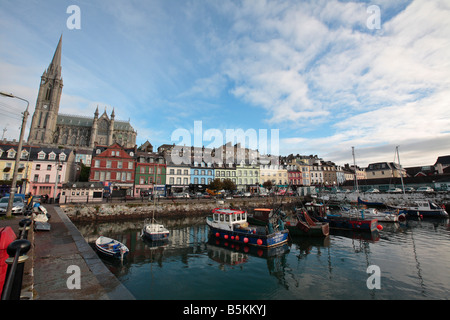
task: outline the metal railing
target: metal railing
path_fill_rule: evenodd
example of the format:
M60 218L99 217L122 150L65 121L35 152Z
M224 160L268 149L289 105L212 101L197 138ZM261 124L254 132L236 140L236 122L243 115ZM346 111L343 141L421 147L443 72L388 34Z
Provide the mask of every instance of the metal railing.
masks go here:
M7 253L10 257L5 261L8 265L2 293L1 300L20 300L25 262L29 259L26 253L31 249L31 243L27 239L28 235L28 231L31 227L32 221L31 219L24 219L19 222L19 235L18 239L10 243L7 248Z

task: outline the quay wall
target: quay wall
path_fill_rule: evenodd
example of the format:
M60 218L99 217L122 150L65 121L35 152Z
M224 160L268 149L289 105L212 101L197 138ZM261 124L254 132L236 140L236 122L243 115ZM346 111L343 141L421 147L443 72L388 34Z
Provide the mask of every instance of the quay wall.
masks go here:
M101 221L122 220L152 217L154 211L155 218L172 217L201 216L210 214L214 208L221 207L250 210L257 207L276 208L282 203L284 209L290 209L299 204L303 198L297 197L279 197L278 199L270 198L252 198L213 200L204 200L188 199L169 201L171 200L164 200L154 204L151 202L131 202L111 203L89 204L68 204L59 206L72 221L78 222Z

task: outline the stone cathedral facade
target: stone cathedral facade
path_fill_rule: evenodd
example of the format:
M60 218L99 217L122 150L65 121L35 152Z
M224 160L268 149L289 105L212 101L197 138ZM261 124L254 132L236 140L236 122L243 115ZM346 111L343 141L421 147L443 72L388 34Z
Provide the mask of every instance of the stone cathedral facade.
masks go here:
M28 141L29 144L53 146L62 146L70 148L75 148L92 149L97 145L104 145L108 146L117 143L126 148L131 148L135 146L137 133L128 121L120 121L115 119L115 115L114 108L109 116L106 112L106 108L102 115L99 115L98 106L92 117L61 114L59 112L60 103L63 84L61 63L62 37L61 37L52 60L49 66L42 75L35 109L32 120Z

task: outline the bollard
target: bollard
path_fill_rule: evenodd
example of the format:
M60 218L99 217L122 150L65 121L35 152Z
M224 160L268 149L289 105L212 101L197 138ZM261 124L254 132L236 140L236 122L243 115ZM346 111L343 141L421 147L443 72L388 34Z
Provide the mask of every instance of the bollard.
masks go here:
M7 252L10 257L5 261L8 265L6 276L6 280L3 289L1 300L20 300L24 266L25 262L29 257L25 254L31 249L31 244L28 240L23 239L12 242L7 248Z
M30 219L22 219L19 223L19 229L20 233L19 235L19 239L27 239L28 233L29 228L30 230L30 224L31 226L32 220Z

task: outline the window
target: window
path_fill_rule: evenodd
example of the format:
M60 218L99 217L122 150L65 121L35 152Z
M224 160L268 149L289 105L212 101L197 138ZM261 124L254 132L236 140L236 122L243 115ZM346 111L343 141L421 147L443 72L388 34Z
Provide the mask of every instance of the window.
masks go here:
M106 168L111 168L111 161L109 160L107 160L106 164Z
M40 176L36 174L35 176L34 174L33 182L38 182L39 177Z
M133 162L129 161L131 162L128 162L128 169L133 169Z
M183 181L183 182L186 186L188 183L188 178L184 178Z
M174 183L174 178L172 177L169 179L169 182L172 186Z
M16 152L14 149L10 149L8 152L7 157L10 158L15 158Z
M40 152L38 155L38 159L41 160L45 159L45 153L44 152Z
M46 175L45 177L45 181L47 184L50 180L50 175Z
M132 176L131 172L127 172L127 179L128 181L132 180Z
M53 152L52 151L49 155L49 160L55 160L56 158L56 154Z
M194 178L194 184L198 184L198 178Z
M36 164L36 170L40 170L41 165L40 164Z
M118 161L117 164L117 168L122 169L122 161Z
M47 171L50 171L52 169L52 165L47 165Z
M99 168L100 166L100 160L95 160L94 166L95 168Z

